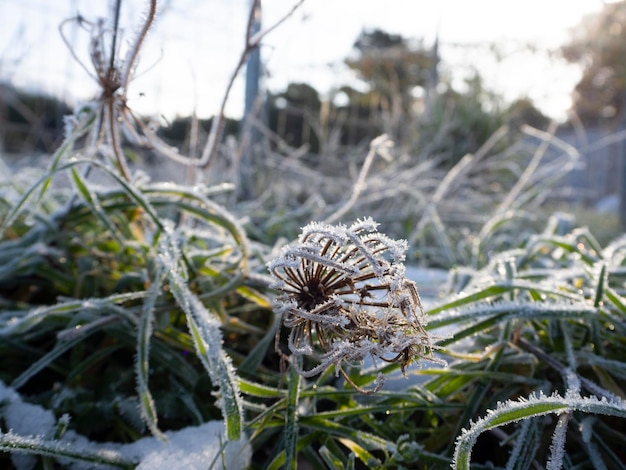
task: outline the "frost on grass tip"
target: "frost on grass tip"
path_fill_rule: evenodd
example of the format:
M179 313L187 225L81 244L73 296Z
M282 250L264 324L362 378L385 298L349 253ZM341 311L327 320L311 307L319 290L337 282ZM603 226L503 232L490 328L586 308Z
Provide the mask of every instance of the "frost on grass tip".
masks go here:
M422 358L433 360L431 340L425 328L425 316L415 283L405 277L404 257L407 247L405 240L396 241L378 232L376 223L370 217L348 226L312 223L303 228L298 240L284 248L278 257L267 264L275 281L272 286L280 292L275 304L275 310L282 318L276 334L276 352L304 377L314 376L333 365L355 389L363 393L371 393L381 388L383 380L378 379L373 389L363 390L350 379L342 366L361 364L366 356L392 363L399 363L404 375L407 364ZM281 327L288 329L288 354L280 348ZM299 366L297 358L306 355L313 364L307 368Z

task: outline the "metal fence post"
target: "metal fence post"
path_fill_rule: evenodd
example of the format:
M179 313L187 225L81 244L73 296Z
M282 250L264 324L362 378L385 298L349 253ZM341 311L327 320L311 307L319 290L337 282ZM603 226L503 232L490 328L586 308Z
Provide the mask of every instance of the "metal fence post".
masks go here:
M242 148L239 171L239 187L238 189L239 197L244 198L253 194L252 162L256 147L260 140L260 134L254 122L255 118L258 118L259 111L257 102L259 95L260 69L260 49L257 45L249 54L246 65L245 94L245 104L244 115L240 125L240 140L248 142ZM250 8L255 8L251 34L253 36L261 30L261 1L250 0Z

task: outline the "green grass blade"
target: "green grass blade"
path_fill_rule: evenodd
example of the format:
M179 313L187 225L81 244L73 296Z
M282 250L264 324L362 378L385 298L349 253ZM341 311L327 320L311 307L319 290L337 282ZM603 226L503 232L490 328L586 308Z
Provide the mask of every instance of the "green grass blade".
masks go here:
M245 379L240 378L240 387L242 392L252 396L263 398L281 398L285 396L285 392L277 388L270 387L249 381Z
M455 469L460 470L470 470L470 464L471 452L479 435L484 431L525 419L548 414L560 414L567 411L580 411L595 414L601 414L626 418L626 403L618 401L599 400L595 398L583 398L551 396L550 397L540 396L517 402L508 402L491 411L484 417L473 423L468 430L464 430L457 441L454 455Z
M580 248L578 241L571 242L563 237L554 236L549 238L545 237L535 237L536 242L540 244L542 243L555 246L563 250L568 253L580 256L581 261L590 266L594 264L599 258L589 255L586 248Z
M89 449L83 446L75 447L63 441L47 440L37 436L19 436L11 432L5 433L0 432L0 451L7 452L17 452L59 458L67 458L99 465L110 465L118 468L129 469L134 469L138 462L130 461L121 454L113 450L101 450Z
M368 468L377 469L382 469L383 468L379 459L376 458L369 452L364 448L355 442L349 439L343 438L339 438L340 442L351 451L350 455L354 455L360 459Z
M626 299L620 295L613 289L607 286L606 285L604 292L607 298L615 308L621 315L622 317L626 317Z
M488 287L467 295L461 296L458 298L428 310L426 313L431 316L442 312L461 307L483 300L493 297L497 297L503 294L515 291L525 291L534 294L548 295L558 299L568 299L575 302L581 300L578 295L564 291L545 287L540 284L527 282L517 280L514 282L495 283ZM434 318L429 320L429 328L434 328L435 326L430 324L438 321Z
M78 192L82 197L85 203L91 211L104 225L111 233L114 238L121 244L123 245L123 237L115 225L110 219L102 208L97 195L89 189L86 183L75 168L71 167L71 177Z
M23 334L31 330L50 317L57 316L63 316L71 318L74 313L83 310L92 310L96 312L102 312L109 311L133 323L135 322L135 318L125 309L117 307L116 304L143 299L146 294L145 290L144 291L116 294L106 297L97 299L73 300L61 302L51 306L43 307L39 307L26 312L18 312L4 324L0 322L0 336L17 335Z
M11 383L11 387L18 389L25 385L27 382L44 369L52 364L55 360L81 342L86 338L82 336L63 341L58 341L54 348L36 361L26 370Z
M228 440L240 440L243 423L243 414L241 398L239 394L238 382L229 359L225 354L220 342L211 344L211 334L206 330L215 331L216 325L208 326L208 322L204 319L199 325L190 312L187 320L198 355L214 383L219 386L227 436ZM193 310L198 310L197 306Z
M208 373L213 384L219 388L222 411L225 422L226 433L228 440L240 440L243 424L243 411L242 400L239 387L239 379L233 367L230 359L224 350L220 317L216 314L212 314L191 290L181 275L180 260L182 256L176 244L176 237L171 229L167 228L163 235L160 251L157 261L163 265L169 285L170 291L178 304L185 314L190 332L198 356Z
M151 283L146 296L138 326L137 339L137 348L135 366L136 371L137 391L139 397L141 414L143 419L151 433L161 441L167 441L167 437L162 433L158 427L158 418L156 408L148 384L149 372L150 342L153 330L154 312L155 303L160 293L163 276L162 270L158 269L156 274Z
M541 443L540 438L541 438L538 420L534 419L528 419L523 421L522 425L517 433L514 446L509 456L507 463L506 470L526 470L532 467L532 462Z
M563 464L563 460L565 453L566 433L571 414L568 412L564 412L559 415L555 429L552 438L552 442L550 452L550 456L546 468L548 470L560 470Z
M595 294L594 301L594 307L599 307L603 301L605 289L607 285L607 266L603 262L598 278L598 282Z
M324 462L330 470L342 470L345 468L340 458L329 450L326 446L322 446L319 450L319 454L322 458Z
M243 412L238 379L229 358L224 351L222 334L220 329L221 323L215 315L211 315L207 309L191 291L170 262L166 262L165 267L170 288L179 305L185 313L192 338L198 355L210 376L213 383L220 388L222 409L228 440L240 440L243 423Z
M377 435L363 431L326 419L315 416L301 416L299 420L300 427L312 429L323 432L322 433L350 439L366 449L391 451L392 453L395 449L395 444Z
M296 445L298 434L298 422L297 409L299 401L300 386L301 378L294 367L291 367L288 377L288 388L286 408L286 419L284 431L285 451L285 469L296 470L297 466L297 454Z

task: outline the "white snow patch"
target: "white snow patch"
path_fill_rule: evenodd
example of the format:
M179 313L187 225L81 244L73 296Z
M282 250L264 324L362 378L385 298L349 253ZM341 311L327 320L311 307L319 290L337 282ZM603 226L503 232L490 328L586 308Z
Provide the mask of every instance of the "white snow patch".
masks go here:
M188 427L178 431L165 433L169 439L169 444L154 438L145 438L121 448L122 453L128 455L137 455L142 459L136 470L169 470L177 468L183 468L189 470L206 470L211 463L215 461L214 468L225 468L230 469L247 468L250 464L252 452L250 444L247 440L231 441L225 444L223 421L211 421L196 427Z
M225 441L224 421L211 421L195 427L189 427L176 431L165 432L169 442L163 442L153 437L147 437L130 444L92 442L70 430L59 440L52 440L55 424L53 413L37 405L25 403L17 392L0 381L0 416L9 427L0 431L35 439L39 441L50 441L87 452L111 452L131 461L139 462L137 470L168 470L177 469L194 470L198 469L206 470L213 463L213 468L239 469L248 468L251 462L252 450L249 442L245 437L237 441ZM76 470L99 468L103 469L112 467L63 458L57 460L67 467ZM15 453L11 457L16 468L25 469L33 468L36 461L31 455Z
M425 304L431 304L435 302L439 299L441 288L445 286L448 280L448 271L434 268L426 268L408 265L405 265L405 277L415 282L422 301L423 301L425 309L429 307Z

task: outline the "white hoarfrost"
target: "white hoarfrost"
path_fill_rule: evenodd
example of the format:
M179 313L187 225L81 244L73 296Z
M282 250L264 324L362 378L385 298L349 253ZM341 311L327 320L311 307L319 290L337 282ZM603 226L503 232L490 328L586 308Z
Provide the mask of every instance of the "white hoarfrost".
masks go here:
M431 339L425 328L426 318L415 283L406 277L404 262L407 243L403 240L394 240L377 231L378 224L372 218L364 218L348 226L313 222L304 227L298 240L283 248L278 256L266 265L275 280L271 286L280 292L275 304L275 312L281 316L281 325L289 331L287 342L289 356L280 349L280 327L276 339L276 351L305 377L316 375L333 365L356 390L370 394L382 385L382 380L372 389L366 391L356 386L344 370L344 366L362 365L365 359L371 359L375 362L399 363L403 375L409 364L420 359L441 362L433 354ZM301 356L308 356L318 363L307 369L301 368L297 359Z

